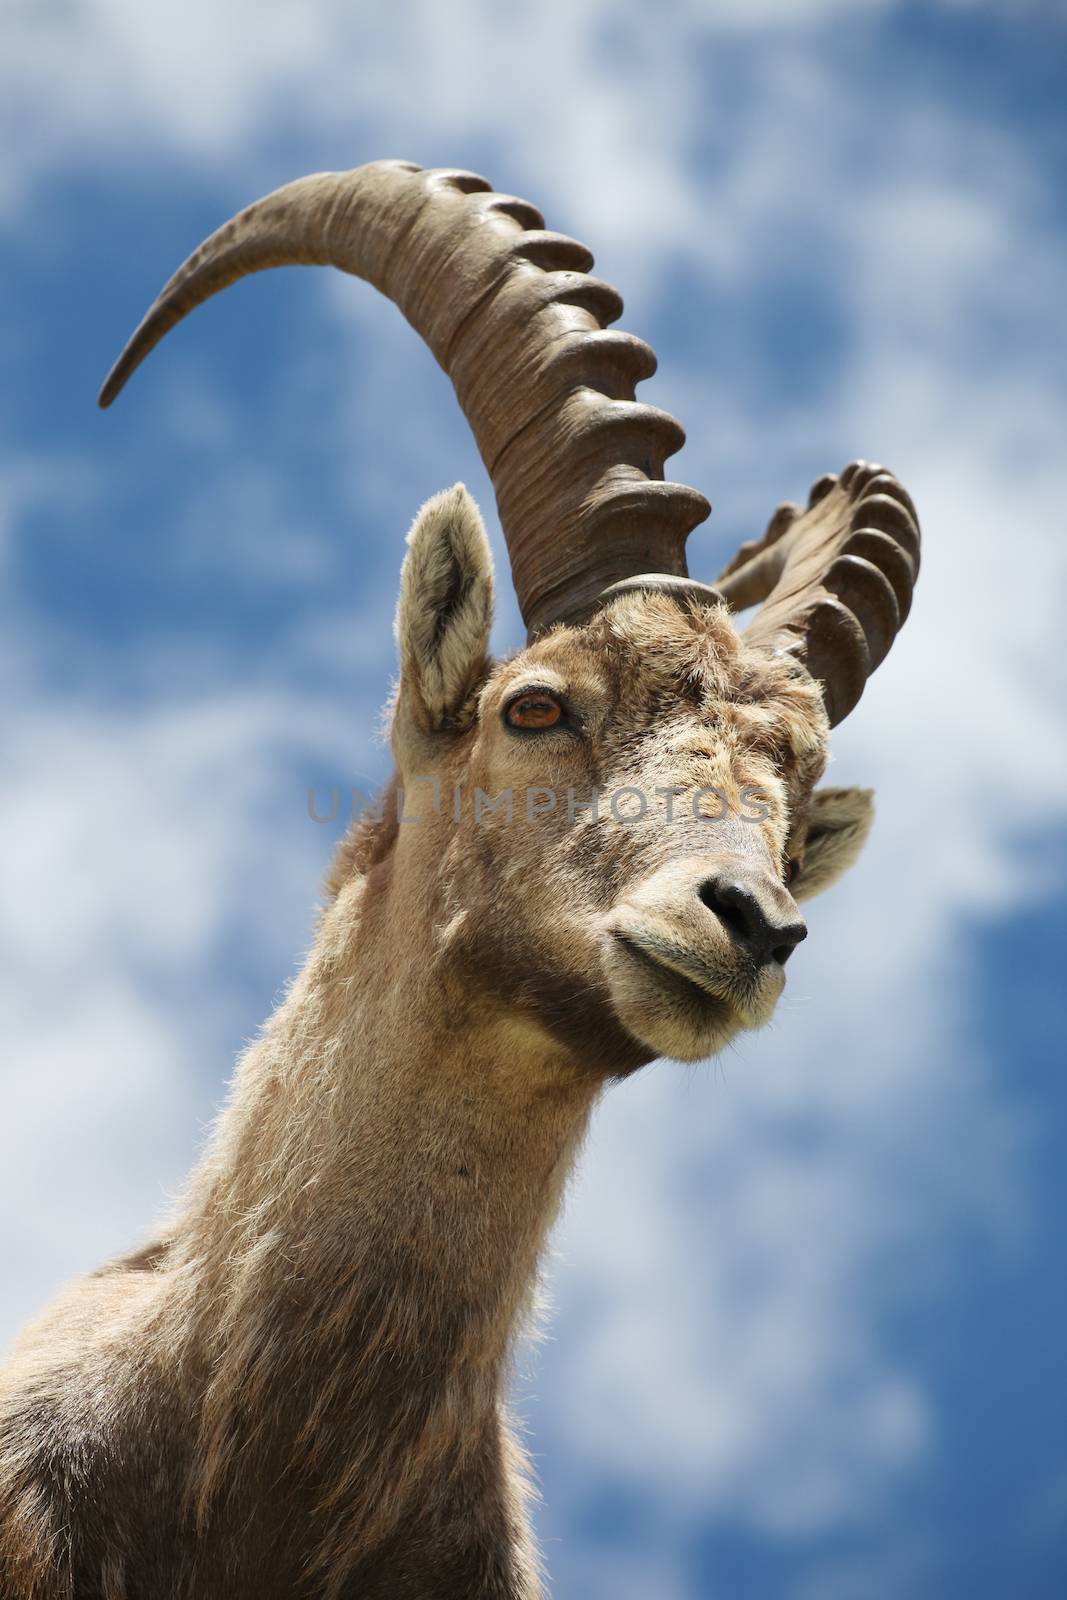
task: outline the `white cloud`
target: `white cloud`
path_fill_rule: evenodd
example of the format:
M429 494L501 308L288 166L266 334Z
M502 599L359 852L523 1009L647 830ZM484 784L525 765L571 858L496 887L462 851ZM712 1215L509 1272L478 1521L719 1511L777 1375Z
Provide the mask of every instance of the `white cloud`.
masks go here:
M23 6L0 71L11 126L22 133L0 187L16 203L34 173L107 160L123 172L154 157L176 156L223 182L228 164L265 171L272 130L284 123L298 141L335 153L347 132L354 164L372 129L380 153L406 154L432 162L436 151L470 143L472 134L499 144L521 171L545 177L557 205L566 203L602 241L631 234L622 220L638 209L676 238L688 230L690 190L680 156L701 109L695 45L751 30L794 43L813 27L846 15L871 15L870 0L734 0L714 8L688 5L658 10L597 0L551 0L531 9L500 8L484 0L458 0L445 8L428 0L405 0L377 19L332 0L310 6L289 0L254 6L246 0L159 0L149 8L127 0L75 0L67 6Z
M6 1061L3 1077L5 1115L0 1139L5 1225L1 1266L5 1287L0 1333L0 1350L30 1316L42 1309L61 1281L94 1268L107 1255L131 1246L149 1227L184 1174L185 1150L199 1138L197 1096L183 1068L182 1030L112 962L109 970L87 972L73 983L58 975L53 979L32 963L10 969L2 1016Z
M5 888L0 943L3 971L4 1115L0 1152L2 1208L15 1224L4 1232L2 1346L64 1277L90 1267L147 1231L186 1172L233 1056L257 1020L243 1015L217 979L220 965L235 975L242 963L261 973L260 987L279 989L308 941L328 832L309 823L298 763L326 759L343 779L346 741L353 729L365 744L374 724L369 706L340 705L326 693L301 697L247 681L179 702L161 695L139 710L119 709L87 696L67 697L44 688L29 635L7 642L25 690L3 729L0 819Z

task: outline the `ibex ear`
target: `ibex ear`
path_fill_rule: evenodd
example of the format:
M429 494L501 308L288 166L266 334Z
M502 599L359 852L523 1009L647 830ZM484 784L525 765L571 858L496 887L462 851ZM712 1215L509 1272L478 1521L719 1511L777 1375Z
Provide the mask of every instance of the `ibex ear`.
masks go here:
M463 728L473 719L478 689L485 673L493 600L492 558L484 526L477 505L461 483L431 498L418 512L409 534L395 623L401 670L398 717L411 717L422 731Z
M811 898L830 886L854 863L864 845L873 820L873 791L854 788L847 789L825 788L816 791L813 798L803 861L790 885L790 891L799 902Z

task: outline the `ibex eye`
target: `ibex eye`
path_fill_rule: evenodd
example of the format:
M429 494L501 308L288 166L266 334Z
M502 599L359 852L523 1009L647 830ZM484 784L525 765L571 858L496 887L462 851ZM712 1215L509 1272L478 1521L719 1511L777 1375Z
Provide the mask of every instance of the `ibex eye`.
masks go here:
M546 691L538 690L521 693L506 706L504 720L508 727L526 730L546 729L559 725L564 719L564 709L558 697Z

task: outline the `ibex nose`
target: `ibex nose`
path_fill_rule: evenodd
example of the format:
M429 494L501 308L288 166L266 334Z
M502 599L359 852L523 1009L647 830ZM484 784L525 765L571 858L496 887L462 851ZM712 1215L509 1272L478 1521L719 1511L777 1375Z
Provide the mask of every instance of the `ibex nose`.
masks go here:
M720 873L709 878L700 885L699 896L704 905L713 912L734 940L748 951L760 966L774 960L783 966L797 944L807 937L807 929L790 897L783 890L777 894L768 886L758 888L736 873ZM772 904L772 897L784 901L781 907Z

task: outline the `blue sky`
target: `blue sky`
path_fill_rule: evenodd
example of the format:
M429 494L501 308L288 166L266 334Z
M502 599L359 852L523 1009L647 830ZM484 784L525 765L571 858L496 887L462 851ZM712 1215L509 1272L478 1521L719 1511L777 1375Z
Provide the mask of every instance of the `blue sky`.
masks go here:
M924 568L911 621L835 744L834 781L875 784L880 808L872 843L851 876L810 910L811 931L773 1028L698 1070L660 1063L604 1102L548 1263L546 1338L521 1356L516 1387L545 1490L540 1526L556 1595L766 1600L1044 1600L1061 1592L1067 1557L1064 992L1065 580L1067 14L1061 4L799 0L491 6L472 0L359 8L310 0L78 0L8 9L0 58L4 394L0 406L2 1001L0 1341L65 1280L138 1236L182 1181L238 1051L306 949L317 884L338 831L307 820L305 790L384 776L378 717L393 669L390 621L404 530L424 497L462 477L491 515L492 496L445 380L396 313L361 284L323 273L278 272L240 286L175 333L106 418L93 405L99 380L163 279L206 233L251 198L300 173L390 155L478 169L590 245L661 365L642 395L681 417L690 439L673 468L716 504L690 543L690 568L707 578L774 507L857 454L889 462L914 495L925 525ZM497 644L518 643L517 614L502 582Z

